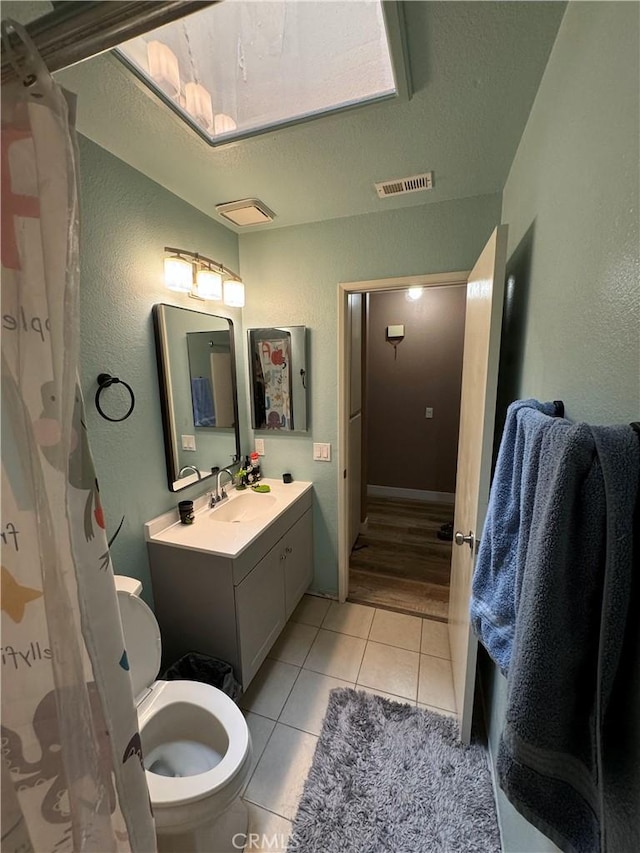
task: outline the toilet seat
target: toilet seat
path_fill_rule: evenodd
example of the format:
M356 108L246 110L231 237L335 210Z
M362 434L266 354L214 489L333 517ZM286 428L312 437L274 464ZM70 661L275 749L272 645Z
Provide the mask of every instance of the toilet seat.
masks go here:
M139 597L137 587L116 576L116 585L126 651L137 709L139 726L144 747L144 729L158 727L153 737L160 744L194 739L206 746L206 729L222 728L227 739L226 750L220 762L208 771L188 776L164 776L146 770L146 779L153 807L177 807L209 797L226 788L234 788L230 783L246 768L251 756L251 744L248 728L242 712L226 694L211 685L193 681L155 681L161 663L161 643L159 626L152 611ZM165 739L162 734L162 728L168 732Z
M146 771L146 777L152 804L159 807L186 804L210 796L225 787L243 768L246 761L250 759L250 744L248 728L242 713L233 701L218 689L203 683L187 681L158 681L152 686L151 694L146 697L139 713L139 721L141 732L152 720L161 714L179 713L177 706L187 704L196 706L217 719L226 732L228 739L228 747L221 761L209 771L192 776L168 777ZM193 736L193 730L184 732L185 740Z

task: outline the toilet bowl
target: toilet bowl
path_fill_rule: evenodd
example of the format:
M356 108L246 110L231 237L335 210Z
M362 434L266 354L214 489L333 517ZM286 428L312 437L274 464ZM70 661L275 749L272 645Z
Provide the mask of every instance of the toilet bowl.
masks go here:
M160 667L161 645L159 626L152 611L139 597L142 587L137 580L115 575L116 587L128 660L136 702L148 789L155 819L159 850L223 853L236 849L232 843L233 836L242 837L247 830L248 816L246 808L239 798L248 776L251 759L251 741L246 721L235 703L219 689L199 682L155 680Z

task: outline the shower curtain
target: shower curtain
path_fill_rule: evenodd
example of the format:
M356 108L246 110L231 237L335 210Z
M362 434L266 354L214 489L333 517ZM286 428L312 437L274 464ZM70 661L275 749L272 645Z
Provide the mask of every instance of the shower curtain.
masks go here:
M86 434L82 397L77 380L79 345L78 182L73 107L48 73L21 27L4 22L2 35L20 79L2 87L2 243L2 374L2 517L0 521L2 606L2 847L3 851L155 851L155 836L141 755L141 746L98 489ZM15 47L16 32L23 43Z

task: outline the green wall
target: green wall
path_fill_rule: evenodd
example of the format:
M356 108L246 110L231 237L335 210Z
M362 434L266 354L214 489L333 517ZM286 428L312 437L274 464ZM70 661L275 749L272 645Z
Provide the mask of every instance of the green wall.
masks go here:
M575 3L569 4L503 193L502 221L509 224L508 273L514 277L509 285L501 379L501 398L505 403L517 397L564 400L568 418L599 423L631 422L640 416L640 317L638 199L640 183L638 92L639 66L639 11L637 3ZM540 852L557 849L517 814L500 792L498 799L506 851ZM489 706L491 744L495 755L504 714L506 683L490 664L484 668L484 686Z
M313 480L316 497L314 520L315 558L314 590L330 594L337 594L337 311L339 282L470 269L500 217L500 195L489 195L413 208L339 219L240 236L241 272L247 289L243 320L245 327L302 324L308 326L310 342L309 384L311 429L303 435L266 434L263 469L268 476L279 477L283 471L291 471L295 478ZM312 442L330 442L333 456L330 463L312 461Z
M126 520L111 550L115 571L142 579L148 601L151 597L143 523L176 505L178 499L194 497L203 491L202 485L177 494L168 491L151 309L155 303L163 302L199 310L203 304L166 290L163 283L163 250L165 245L201 252L238 271L238 243L236 235L88 140L80 136L81 212L81 383L85 396L88 432L107 518L107 534L111 536L123 515ZM136 408L125 422L109 423L98 415L93 403L98 373L106 371L130 383L136 395ZM240 310L218 308L208 310L233 319L236 331L236 356L239 360L243 342ZM101 399L106 411L116 410L116 389L107 389Z

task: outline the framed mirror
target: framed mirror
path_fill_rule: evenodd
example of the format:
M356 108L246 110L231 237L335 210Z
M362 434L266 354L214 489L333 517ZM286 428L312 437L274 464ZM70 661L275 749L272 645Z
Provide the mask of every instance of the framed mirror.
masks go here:
M253 329L248 330L252 427L256 430L291 431L306 431L308 427L307 389L308 381L306 350L306 326L290 326Z
M202 480L212 476L212 468L224 468L240 457L236 372L233 323L230 319L166 304L156 304L153 312L169 490L175 492L194 484L198 479L197 470Z

